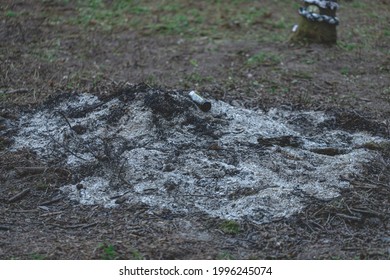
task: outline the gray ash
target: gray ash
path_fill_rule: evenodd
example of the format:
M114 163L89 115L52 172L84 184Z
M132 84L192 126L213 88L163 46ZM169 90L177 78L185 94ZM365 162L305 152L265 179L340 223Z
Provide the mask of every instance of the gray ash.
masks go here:
M211 111L203 112L193 104L186 92L155 89L145 86L133 86L100 97L89 94L77 94L49 104L34 112L26 112L21 116L11 149L16 150L27 148L35 152L43 162L53 163L71 170L74 175L72 184L61 186L61 191L71 199L83 204L101 204L107 207L117 207L123 203L136 204L145 204L152 209L187 215L199 213L225 219L250 220L256 223L268 222L289 216L302 210L307 204L310 198L330 200L338 196L343 189L349 188L350 182L344 178L354 178L361 175L365 166L374 162L381 156L377 150L366 148L389 141L383 138L359 131L349 132L330 125L335 119L334 115L323 112L272 109L267 112L236 107L221 101L212 100ZM120 203L111 198L121 196Z

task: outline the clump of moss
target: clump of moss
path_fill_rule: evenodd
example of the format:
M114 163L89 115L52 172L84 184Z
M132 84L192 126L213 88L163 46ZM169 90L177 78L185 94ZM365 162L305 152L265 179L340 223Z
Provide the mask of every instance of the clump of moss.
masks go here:
M240 231L240 226L238 222L231 220L227 220L223 222L222 221L221 227L222 231L228 234L238 234Z
M300 21L299 26L296 32L292 36L290 40L292 42L314 43L331 44L335 44L337 41L337 33L336 26L332 25L322 22L311 22L304 18L301 18Z

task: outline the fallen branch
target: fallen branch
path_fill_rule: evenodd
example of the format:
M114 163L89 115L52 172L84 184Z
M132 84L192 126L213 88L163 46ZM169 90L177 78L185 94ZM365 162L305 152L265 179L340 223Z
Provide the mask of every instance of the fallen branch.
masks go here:
M9 203L12 203L17 201L21 199L27 195L30 191L30 189L24 189L24 190L15 195L8 200Z

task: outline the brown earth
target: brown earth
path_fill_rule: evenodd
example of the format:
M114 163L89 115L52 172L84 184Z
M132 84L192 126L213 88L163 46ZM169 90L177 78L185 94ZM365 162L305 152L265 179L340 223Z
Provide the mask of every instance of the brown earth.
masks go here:
M275 1L262 1L270 12L248 26L240 22L224 19L217 27L219 33L175 34L156 29L113 27L108 30L99 27L98 21L90 20L85 26L71 21L79 12L77 1L4 1L0 5L0 128L3 132L8 122L17 120L21 110L34 109L52 97L86 91L98 94L113 94L127 83L144 83L152 87L199 90L207 96L227 101L239 106L267 108L285 105L300 109L330 110L339 114L336 125L346 130L364 131L390 138L390 92L389 73L390 69L388 24L390 11L388 1L361 1L365 8L353 4L357 1L342 1L344 8L340 9L339 44L335 46L309 45L292 45L286 42L291 29L270 24L284 14L287 21L292 23L296 15L290 4L284 11ZM380 160L367 166L364 176L355 178L350 189L344 191L340 197L331 201L312 201L303 212L288 219L262 225L240 222L238 228L225 226L227 222L204 216L181 216L166 212L151 212L146 205L128 206L123 204L115 209L78 205L61 196L58 188L69 180L68 170L59 166L47 167L30 151L11 152L7 149L13 135L0 133L0 259L254 259L390 259L390 147L369 147L382 153ZM206 9L207 4L189 1L188 7ZM286 40L272 39L271 34L281 33ZM55 15L62 19L59 23L53 20Z

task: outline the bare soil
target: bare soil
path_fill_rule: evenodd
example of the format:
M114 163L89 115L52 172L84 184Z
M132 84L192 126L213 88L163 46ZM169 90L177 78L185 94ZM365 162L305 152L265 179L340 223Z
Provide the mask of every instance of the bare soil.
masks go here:
M50 166L39 160L37 155L27 149L12 152L8 149L12 141L13 133L8 124L17 122L22 111L39 109L50 101L80 92L91 92L101 97L115 95L130 84L161 89L198 90L206 96L225 101L237 106L267 110L272 107L288 106L294 109L306 109L330 111L337 115L334 126L349 131L362 131L390 139L389 35L386 31L389 15L389 1L360 1L370 6L370 16L353 4L357 1L341 1L345 8L340 10L339 44L334 46L310 45L292 45L287 42L290 30L270 26L268 21L261 20L249 27L228 21L219 27L227 36L190 36L116 26L107 31L96 26L93 20L86 26L65 21L58 23L52 20L54 14L66 19L75 18L79 11L75 1L4 1L0 5L0 259L390 259L390 146L368 146L381 154L380 159L366 166L364 175L351 181L352 187L343 191L340 197L329 201L311 200L302 212L289 218L260 225L242 221L237 228L226 227L226 221L202 215L181 215L163 211L150 211L147 205L121 205L112 209L77 204L64 197L59 188L70 181L74 175L62 166ZM285 32L286 42L263 40L258 34L264 34L265 29L268 33ZM274 1L264 1L271 13L265 17L277 20L281 13ZM369 41L363 35L367 26L373 27Z

